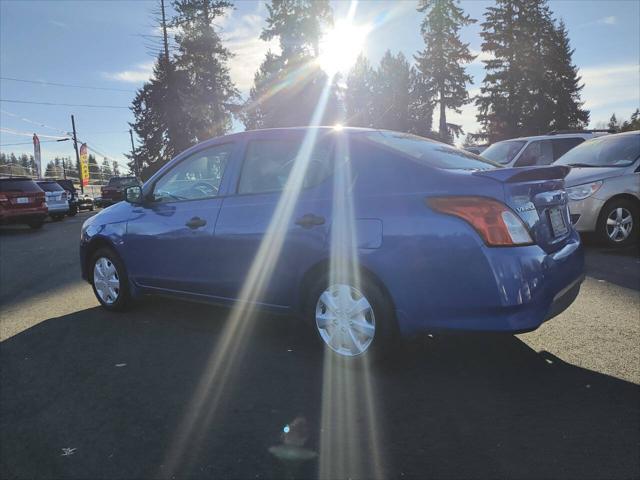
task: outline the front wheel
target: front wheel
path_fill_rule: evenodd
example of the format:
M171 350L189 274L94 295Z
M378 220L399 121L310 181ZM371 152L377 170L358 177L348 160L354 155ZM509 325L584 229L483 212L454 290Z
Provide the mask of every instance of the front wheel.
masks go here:
M334 353L341 357L358 357L366 354L377 356L389 350L397 338L397 330L393 307L388 298L376 284L363 276L359 283L348 279L332 281L325 275L314 285L309 302L309 314L311 321L323 343Z
M105 309L115 311L122 311L129 307L131 300L127 277L124 265L115 252L110 249L99 249L92 258L90 273L92 286L97 299Z
M639 233L639 212L638 205L627 199L622 198L620 199L615 199L605 204L600 214L597 225L597 234L604 243L612 247L624 247L633 243L638 239Z

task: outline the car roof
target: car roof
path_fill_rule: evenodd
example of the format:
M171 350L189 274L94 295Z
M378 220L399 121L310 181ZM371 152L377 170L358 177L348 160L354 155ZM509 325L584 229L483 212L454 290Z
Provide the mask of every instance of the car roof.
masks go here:
M604 134L591 133L577 132L575 133L567 133L547 135L530 136L520 137L503 140L501 141L532 141L545 139L580 138L589 139L601 136Z
M23 180L21 181L28 180L34 180L30 177L24 176L13 176L11 177L4 177L0 178L0 181L8 181Z

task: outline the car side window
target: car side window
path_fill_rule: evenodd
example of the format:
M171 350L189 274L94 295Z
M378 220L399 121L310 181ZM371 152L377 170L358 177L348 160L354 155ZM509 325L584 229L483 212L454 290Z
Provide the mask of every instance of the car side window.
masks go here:
M167 202L187 200L195 200L214 197L218 196L221 182L227 163L235 144L229 143L205 149L195 153L178 164L157 181L154 187L153 196L155 202Z
M552 152L552 147L550 141L546 140L540 140L538 141L533 141L529 143L516 162L514 166L517 167L541 165L550 165L554 160Z
M277 192L284 189L296 161L305 161L299 155L302 139L266 139L249 141L238 187L238 194L249 194L273 192ZM326 139L317 142L309 156L302 187L306 188L316 185L332 174L332 150L330 141Z
M585 141L586 140L582 138L579 137L575 138L560 138L552 140L553 154L553 160L555 161L571 149Z

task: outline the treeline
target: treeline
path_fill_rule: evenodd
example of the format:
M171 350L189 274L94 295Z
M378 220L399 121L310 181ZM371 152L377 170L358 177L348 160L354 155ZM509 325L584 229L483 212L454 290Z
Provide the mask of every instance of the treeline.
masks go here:
M0 152L0 173L8 175L17 175L36 176L36 164L33 155L9 153ZM79 179L77 162L71 160L71 157L60 157L56 156L53 160L49 161L44 167L43 177L50 178L61 178L66 177L75 179ZM121 175L120 165L115 161L110 161L105 157L99 166L96 158L93 154L89 154L88 161L90 181L105 181L112 177Z
M580 96L583 85L572 59L573 53L565 24L553 17L546 0L499 0L485 11L481 25L482 51L485 73L476 98L468 96L472 80L465 67L476 58L460 37L461 30L476 21L463 12L457 0L419 0L415 6L423 18L420 28L425 46L411 58L387 51L375 67L361 55L345 79L336 78L331 82L318 65L320 38L333 25L333 13L328 0L273 0L267 5L268 13L260 38L265 41L278 40L279 52L268 51L254 76L254 83L246 100L242 100L229 75L229 60L233 54L224 45L215 23L234 6L227 0L173 0L175 15L167 20L161 0L162 14L160 25L164 39L151 79L138 91L132 106L135 121L131 124L141 142L136 152L144 179L177 153L202 140L227 133L235 117L248 129L306 125L313 120L319 124L341 123L346 125L393 129L436 138L450 143L463 132L461 126L448 121L447 115L474 101L477 106L480 131L470 133L474 139L492 142L511 137L543 133L555 129L583 128L589 123L589 112L584 109ZM433 128L434 111L438 116L438 126ZM169 31L177 33L169 39Z
M631 116L629 120L624 120L621 124L618 120L615 113L612 114L609 121L605 127L609 129L618 132L624 132L629 131L640 130L640 109L636 109L634 113Z

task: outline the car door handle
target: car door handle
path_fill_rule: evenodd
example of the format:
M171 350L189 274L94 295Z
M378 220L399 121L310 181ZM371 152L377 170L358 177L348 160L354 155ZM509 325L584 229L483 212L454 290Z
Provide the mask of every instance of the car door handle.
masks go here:
M190 228L193 229L197 229L197 228L205 226L207 222L203 219L199 217L194 217L187 221L185 225Z
M301 226L304 228L310 228L314 226L317 226L325 224L325 218L321 216L317 216L313 214L306 214L295 221L296 224Z

